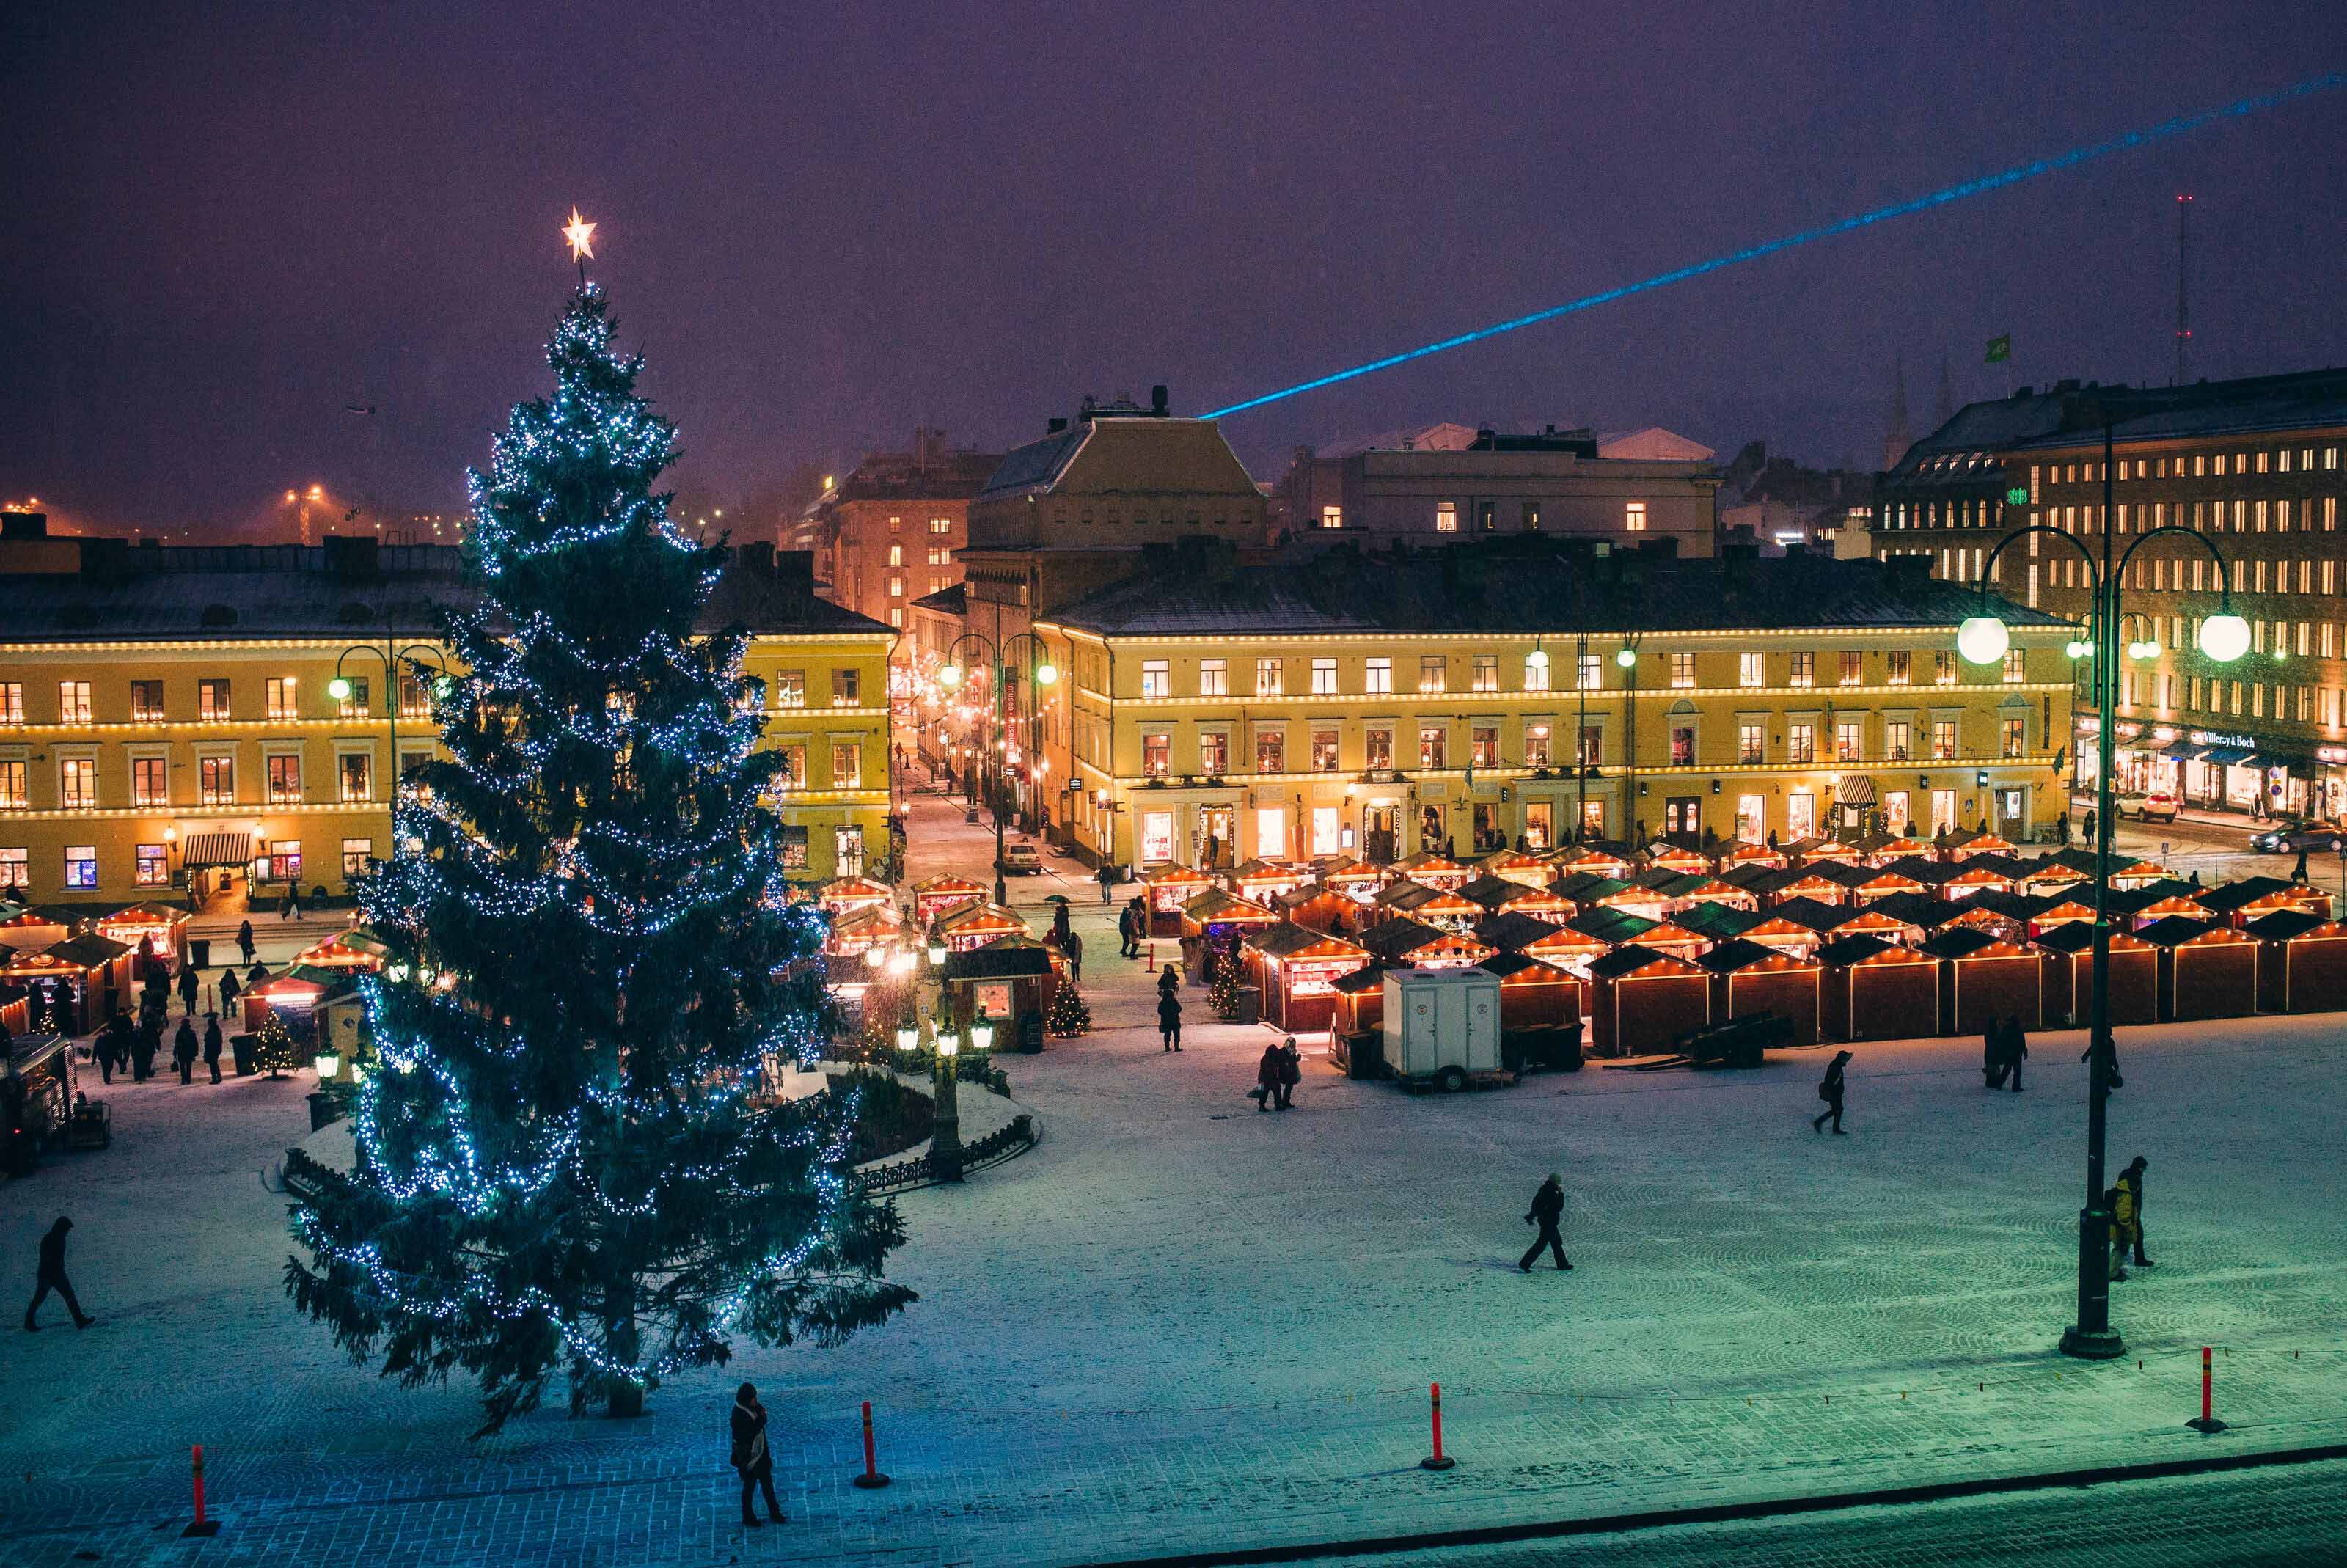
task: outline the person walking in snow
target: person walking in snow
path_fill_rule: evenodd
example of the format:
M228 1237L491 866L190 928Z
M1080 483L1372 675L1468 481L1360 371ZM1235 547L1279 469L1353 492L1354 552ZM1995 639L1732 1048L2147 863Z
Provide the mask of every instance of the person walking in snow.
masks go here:
M1520 1272L1530 1273L1534 1262L1544 1248L1553 1252L1559 1271L1568 1271L1573 1267L1564 1253L1561 1234L1561 1219L1563 1207L1561 1175L1552 1172L1535 1194L1524 1220L1539 1226L1535 1243L1519 1258Z
M1854 1058L1851 1052L1843 1050L1833 1058L1817 1091L1819 1098L1827 1102L1827 1109L1812 1120L1813 1132L1823 1132L1822 1123L1829 1118L1833 1121L1833 1132L1838 1135L1843 1134L1842 1120L1844 1102L1846 1064Z
M1104 862L1095 874L1101 888L1103 907L1113 901L1112 889L1118 879L1114 865Z
M1157 987L1161 999L1177 993L1181 981L1181 971L1178 964L1169 962L1160 969Z
M2006 1056L2006 1041L2003 1024L1993 1020L1983 1031L1983 1069L1984 1089L1993 1091L2000 1088L2004 1079Z
M25 1316L24 1327L26 1331L39 1331L36 1315L44 1299L54 1290L60 1296L67 1307L77 1328L86 1328L96 1319L83 1313L66 1271L65 1261L67 1236L74 1223L61 1214L38 1243L36 1267L36 1289Z
M1128 958L1133 956L1133 928L1132 911L1128 906L1120 909L1118 920L1118 933L1120 940L1120 958Z
M192 1017L195 1003L200 989L195 969L190 966L182 966L178 979L177 989L183 1004L183 1016Z
M2144 1179L2148 1161L2138 1153L2120 1175L2118 1184L2127 1188L2132 1195L2132 1263L2138 1267L2157 1266L2146 1254L2143 1219Z
M220 1007L224 1012L231 1009L242 989L232 968L225 968L217 988Z
M2111 1217L2109 1228L2111 1242L2108 1277L2115 1282L2127 1279L2127 1263L2128 1249L2137 1239L2137 1209L2136 1191L2124 1173L2106 1195Z
M1081 984L1083 956L1083 945L1080 936L1070 929L1065 932L1059 945L1069 964L1071 980Z
M160 1027L150 1011L143 1015L136 1034L131 1053L134 1081L142 1082L152 1077L155 1060L160 1050Z
M2089 807L2085 815L2083 825L2083 843L2087 845L2093 845L2096 841L2096 834L2098 819L2096 808Z
M1177 994L1171 989L1162 988L1157 1011L1163 1041L1163 1051L1180 1052L1182 1007Z
M220 1061L224 1043L218 1013L210 1013L202 1041L202 1058L209 1071L210 1082L216 1085L221 1081Z
M1256 1101L1259 1112L1277 1108L1281 1064L1281 1054L1278 1046L1267 1044L1257 1066L1256 1085L1250 1094Z
M181 1085L192 1084L192 1070L199 1052L198 1037L190 1020L182 1017L174 1037L172 1056L179 1072Z
M1300 1051L1294 1038L1289 1036L1278 1050L1277 1110L1283 1111L1292 1108L1294 1090L1301 1083Z
M2029 1054L2024 1029L2016 1016L2007 1018L2004 1028L2004 1076L2010 1077L2008 1086L2011 1092L2023 1092L2023 1064Z
M249 966L254 961L255 947L253 928L250 917L241 921L236 936L236 941L242 956L242 961Z
M773 1461L766 1437L768 1417L752 1383L740 1384L730 1415L730 1462L740 1476L742 1521L745 1528L762 1528L762 1522L753 1512L753 1493L762 1491L770 1520L777 1524L785 1522L773 1486Z

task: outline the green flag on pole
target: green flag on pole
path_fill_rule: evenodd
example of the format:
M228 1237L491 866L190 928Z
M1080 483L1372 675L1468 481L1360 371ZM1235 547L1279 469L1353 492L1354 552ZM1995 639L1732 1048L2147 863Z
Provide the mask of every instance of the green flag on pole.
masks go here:
M1990 339L1987 343L1984 362L1992 364L2009 361L2011 354L2011 335L2007 333Z

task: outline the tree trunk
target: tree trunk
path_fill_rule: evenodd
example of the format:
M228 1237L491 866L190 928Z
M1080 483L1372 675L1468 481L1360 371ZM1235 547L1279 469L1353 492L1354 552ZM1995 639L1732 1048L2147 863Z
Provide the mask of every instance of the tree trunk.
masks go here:
M609 1330L607 1343L612 1359L633 1364L640 1360L640 1339L633 1310L635 1280L624 1263L618 1263L609 1291ZM644 1412L645 1392L641 1383L614 1375L608 1379L607 1417L613 1419L639 1417Z

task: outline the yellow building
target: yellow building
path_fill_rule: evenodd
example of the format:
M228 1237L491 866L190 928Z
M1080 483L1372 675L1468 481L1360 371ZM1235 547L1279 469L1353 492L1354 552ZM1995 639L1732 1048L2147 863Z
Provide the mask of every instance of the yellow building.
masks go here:
M1985 825L2019 841L2049 825L2065 807L2054 774L2065 736L2071 675L2061 622L2005 604L2014 651L1993 669L1961 661L1954 638L1973 595L1895 562L1837 561L1815 555L1677 560L1665 548L1618 553L1586 541L1505 539L1410 555L1331 551L1268 567L1244 565L1203 543L1037 622L1063 671L1045 726L1074 836L1094 853L1134 868L1347 854L1384 861L1428 849L1557 845L1579 820L1599 837L1795 839L1823 834Z
M466 600L455 548L328 538L321 546L129 548L125 540L46 538L36 517L13 514L0 542L0 901L117 907L193 885L206 895L256 881L343 892L351 871L388 851L390 777L433 751L427 697L410 678L389 702L385 653L439 661L434 608ZM806 557L743 549L712 597L705 623L752 629L746 668L767 682L770 744L790 748L794 786L780 802L791 877L810 882L857 869L887 847L889 629L814 597Z

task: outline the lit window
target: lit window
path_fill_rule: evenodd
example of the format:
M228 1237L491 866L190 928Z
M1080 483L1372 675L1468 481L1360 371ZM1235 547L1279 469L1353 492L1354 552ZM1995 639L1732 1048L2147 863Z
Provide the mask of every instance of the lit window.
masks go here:
M1390 659L1384 656L1371 656L1365 661L1365 692L1377 694L1389 693L1392 690Z
M1447 727L1440 724L1421 725L1419 766L1423 769L1441 769L1447 767Z
M1312 692L1316 695L1333 695L1338 692L1337 664L1337 659L1315 657L1312 661Z
M1200 660L1198 693L1202 696L1222 696L1227 694L1227 679L1226 660L1217 657Z
M1389 770L1393 764L1393 732L1389 727L1377 726L1365 730L1365 767L1370 770Z
M2023 649L2013 647L2007 650L2004 663L2004 680L2010 683L2019 683L2026 680L2025 660Z
M1550 690L1551 675L1551 663L1544 654L1536 661L1528 657L1523 669L1523 690L1530 692Z
M1790 655L1789 685L1796 687L1809 687L1814 685L1815 656L1812 652L1799 651Z
M1843 720L1836 723L1836 760L1841 762L1856 762L1861 759L1863 743L1863 721Z
M1312 735L1312 769L1316 772L1336 772L1339 765L1339 732L1333 730L1315 730Z
M1796 723L1788 725L1788 761L1795 765L1808 765L1815 763L1815 727L1809 723Z
M2002 725L2002 754L2008 758L2017 758L2024 754L2025 747L2025 718L2016 716L2005 718Z
M1645 531L1647 524L1647 505L1642 501L1631 501L1625 505L1624 531L1633 532Z
M298 804L302 795L301 760L297 754L279 753L267 757L268 800L272 804Z
M59 723L88 723L92 717L90 683L87 682L64 681L59 682Z
M29 886L29 850L24 846L0 847L0 890L9 889L21 890Z
M266 716L272 721L287 721L298 718L298 682L293 677L269 678L265 683Z
M1955 684L1958 680L1957 656L1952 651L1942 650L1935 652L1935 684Z
M97 886L97 858L94 845L67 845L64 851L65 885L68 889L95 889Z
M366 873L374 857L374 845L371 838L346 838L342 841L342 862L343 876L347 879Z
M1343 511L1341 506L1328 505L1321 508L1319 526L1325 529L1337 529L1343 528Z
M168 804L168 764L162 757L134 757L131 762L133 805L139 807L160 807Z
M0 809L28 809L27 776L28 764L23 760L0 760Z
M1421 665L1418 689L1420 692L1440 692L1447 690L1447 657L1440 654L1421 655Z
M1675 652L1669 655L1670 684L1673 689L1692 689L1696 683L1694 654L1686 652Z
M1862 682L1862 654L1856 651L1843 651L1840 656L1840 682L1844 685L1854 685Z
M1932 722L1932 760L1950 760L1957 756L1957 721L1951 719L1941 719Z
M1436 506L1434 527L1437 532L1452 533L1458 532L1458 517L1455 503L1442 502Z
M1167 660L1144 660L1143 663L1141 694L1143 698L1170 698L1170 672Z
M1763 656L1758 652L1746 652L1739 655L1739 685L1747 688L1758 688L1764 684Z
M302 874L302 863L301 841L282 840L267 843L266 850L270 879L289 882L299 878Z
M1911 651L1907 650L1893 650L1886 653L1886 677L1888 684L1901 685L1911 683Z
M832 782L834 789L853 789L861 785L861 743L857 742L834 742L831 750Z
M339 799L345 803L365 802L371 799L371 757L368 753L343 753L338 759Z
M135 847L135 883L139 886L150 886L166 885L169 880L167 846L160 844L137 844Z
M235 804L234 763L231 756L206 756L199 760L199 804L207 806L227 806Z
M1284 661L1276 658L1258 658L1255 662L1255 693L1260 696L1274 696L1282 694L1284 690Z
M1200 733L1200 773L1208 777L1221 776L1228 771L1228 735L1216 730Z
M1584 654L1578 659L1578 689L1586 690L1601 689L1603 685L1603 657L1596 654Z
M0 682L0 724L21 725L26 723L24 708L24 687L21 682Z
M854 706L858 703L860 693L860 671L854 668L834 669L832 682L833 702L835 706Z
M1539 768L1547 767L1550 762L1551 751L1551 727L1544 723L1527 725L1524 733L1523 753L1525 765Z
M1738 724L1738 761L1745 764L1759 764L1763 759L1765 744L1764 724L1747 722Z
M1256 732L1256 773L1267 774L1284 773L1284 732L1276 730Z
M1474 654L1471 661L1471 690L1480 692L1498 692L1499 688L1498 663L1497 654Z
M67 809L94 807L97 803L97 761L93 758L65 758L60 763L61 804Z
M1153 776L1163 777L1168 771L1170 764L1170 734L1163 733L1143 733L1143 763L1144 772Z
M132 721L139 723L161 723L164 717L163 682L159 680L137 680L130 682Z

